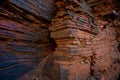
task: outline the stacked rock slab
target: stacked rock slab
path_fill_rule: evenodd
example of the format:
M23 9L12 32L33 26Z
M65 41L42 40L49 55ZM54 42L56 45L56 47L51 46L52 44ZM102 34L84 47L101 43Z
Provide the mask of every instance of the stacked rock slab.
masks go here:
M92 56L91 47L91 43L90 41L98 32L93 16L91 12L90 13L90 8L89 8L84 0L56 0L55 2L56 12L57 10L56 15L52 20L52 25L49 29L51 32L51 37L55 39L57 46L56 50L55 50L54 54L56 58L55 62L59 65L60 76L60 79L55 79L58 80L85 80L89 78L91 74L90 68L91 66L91 54Z

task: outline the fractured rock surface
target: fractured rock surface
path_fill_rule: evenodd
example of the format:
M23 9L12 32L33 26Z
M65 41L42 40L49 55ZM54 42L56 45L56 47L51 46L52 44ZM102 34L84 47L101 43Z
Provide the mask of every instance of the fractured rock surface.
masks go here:
M120 74L120 12L119 7L120 5L118 0L10 0L4 1L1 0L0 3L0 58L0 80L119 80Z

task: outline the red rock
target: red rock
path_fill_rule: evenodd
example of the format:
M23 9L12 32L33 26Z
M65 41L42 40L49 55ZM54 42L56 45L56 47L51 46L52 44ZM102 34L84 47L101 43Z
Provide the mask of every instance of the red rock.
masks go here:
M120 0L54 0L18 0L1 0L0 3L0 80L58 80L118 80L120 76L120 27L119 29L120 23L120 10L119 12Z

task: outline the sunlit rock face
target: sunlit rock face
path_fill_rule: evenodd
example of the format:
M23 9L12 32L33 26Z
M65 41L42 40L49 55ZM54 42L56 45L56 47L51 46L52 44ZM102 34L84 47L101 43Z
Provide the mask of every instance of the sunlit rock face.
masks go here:
M1 0L0 3L0 80L119 80L120 74L120 20L120 12L119 7L120 5L118 0Z

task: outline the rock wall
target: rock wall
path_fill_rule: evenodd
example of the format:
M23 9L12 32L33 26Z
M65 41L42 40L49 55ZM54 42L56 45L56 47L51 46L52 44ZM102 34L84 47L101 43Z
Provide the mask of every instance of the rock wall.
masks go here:
M53 9L54 5L54 1L52 0L8 0L9 3L10 1L10 3L15 5L16 6L21 8L27 11L28 12L32 13L33 15L38 16L45 20L50 21L54 14L54 10Z
M120 52L119 54L118 48L119 44L116 39L117 38L116 35L118 33L116 33L117 28L113 27L114 26L110 27L107 26L106 28L101 30L99 34L92 39L92 53L93 51L92 62L93 62L91 66L92 74L92 75L94 78L96 80L96 79L101 80L117 80L118 77L120 72L120 67L118 66L120 66L119 62L120 56Z
M59 76L59 78L54 79L57 80L117 80L119 72L120 72L119 61L119 52L117 46L118 48L118 43L116 39L116 29L114 26L108 27L110 26L106 25L107 21L99 21L99 19L95 19L95 15L94 17L93 15L90 8L86 3L84 0L78 0L80 1L74 0L56 0L55 3L56 11L56 15L52 20L52 25L49 29L51 32L51 37L55 39L57 46L57 47L55 50L54 55L56 58L54 64L54 66L60 66L55 69Z
M53 54L50 51L54 50L54 44L51 38L50 37L48 28L50 23L51 22L46 22L50 19L51 15L49 16L46 14L50 13L47 11L48 13L42 12L41 14L44 15L42 14L47 15L47 19L45 16L41 17L34 14L36 13L29 12L31 11L35 12L35 8L32 8L28 9L29 5L34 5L38 2L30 3L30 1L26 2L25 1L23 5L21 5L23 1L24 0L18 0L20 1L14 0L10 0L12 1L1 1L0 4L0 80L16 80L20 78L23 75L34 69L38 64L40 62L49 54ZM20 6L15 6L18 4L20 4ZM24 10L26 9L27 7L27 10ZM40 12L38 13L39 15L40 13ZM47 2L44 4L46 4ZM28 80L27 78L26 80ZM25 9L24 8L25 6ZM44 18L44 21L43 19Z
M116 21L108 19L112 13L112 17L116 16L112 12L113 8L118 9L114 7L118 5L116 1L114 6L111 5L114 2L111 0L104 1L104 0L99 1L97 0L41 0L1 0L0 3L0 80L115 80L119 79L120 75L120 44L119 19ZM117 27L116 25L114 22L117 22ZM103 5L108 4L105 6ZM117 15L118 17L118 12Z

